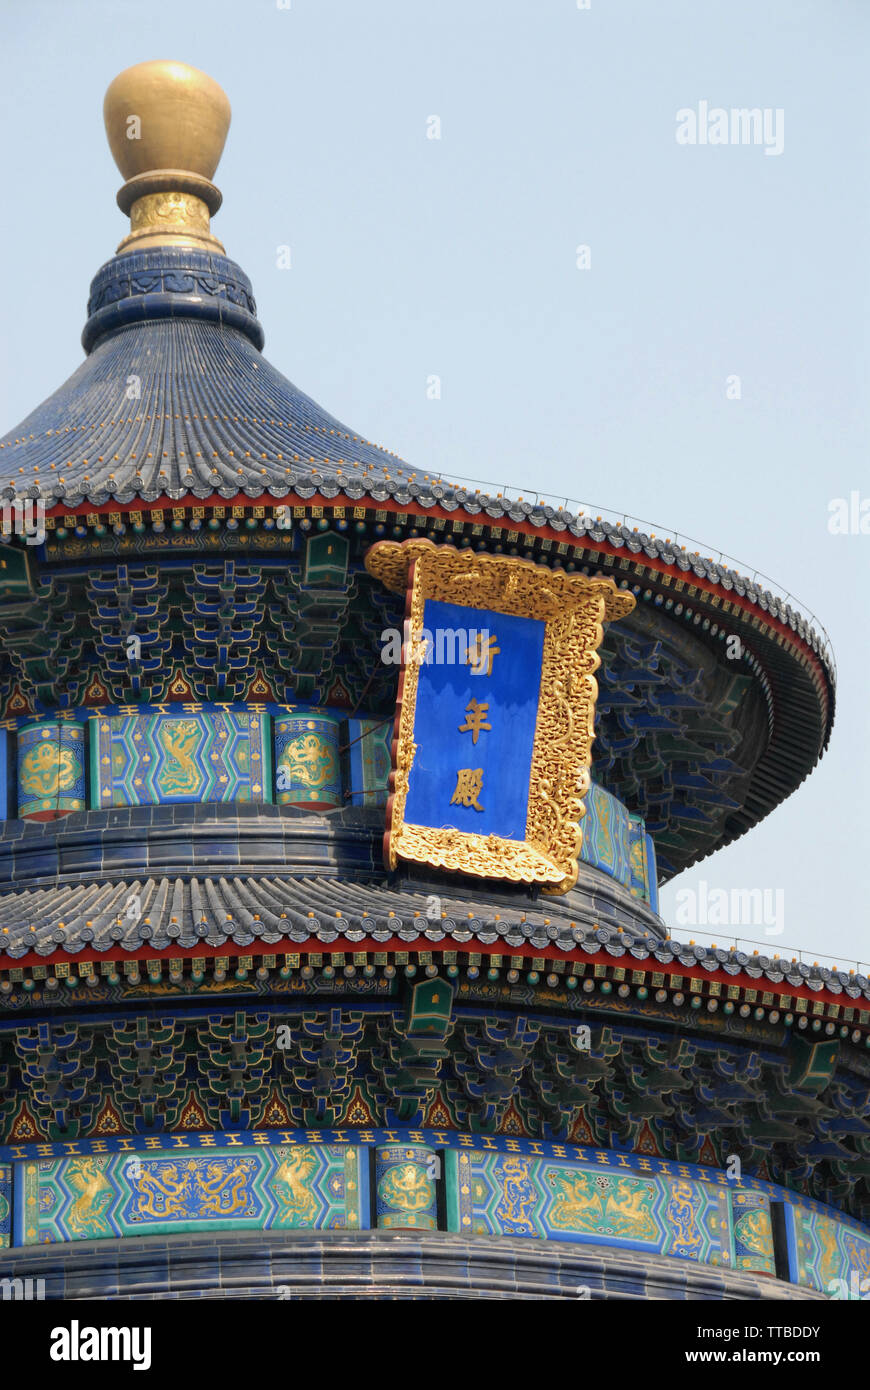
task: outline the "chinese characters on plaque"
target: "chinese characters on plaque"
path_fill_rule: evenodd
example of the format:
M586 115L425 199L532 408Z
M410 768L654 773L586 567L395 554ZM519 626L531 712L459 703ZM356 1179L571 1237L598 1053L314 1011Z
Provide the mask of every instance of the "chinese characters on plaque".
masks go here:
M423 540L378 543L366 556L367 569L395 592L405 593L410 629L401 673L387 820L386 857L389 868L406 859L481 877L542 884L548 891L565 892L576 879L583 791L588 784L601 621L630 612L635 600L606 580L592 579L513 558L460 551Z

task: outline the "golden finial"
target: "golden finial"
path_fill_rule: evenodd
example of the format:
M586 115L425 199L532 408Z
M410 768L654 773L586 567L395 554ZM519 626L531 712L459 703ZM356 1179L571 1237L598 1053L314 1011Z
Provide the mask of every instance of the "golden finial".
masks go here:
M231 118L230 102L219 85L204 73L184 63L162 60L141 63L123 71L111 82L104 99L104 121L112 155L126 181L117 196L119 208L130 215L131 230L118 247L118 253L162 246L190 246L223 254L224 246L210 233L210 220L223 201L219 189L211 182L222 153Z

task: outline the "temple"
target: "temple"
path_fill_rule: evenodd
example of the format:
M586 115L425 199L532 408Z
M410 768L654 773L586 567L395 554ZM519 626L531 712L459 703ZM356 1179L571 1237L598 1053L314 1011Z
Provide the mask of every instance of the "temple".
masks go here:
M157 1296L811 1299L849 1294L870 1272L870 980L775 954L672 940L658 910L659 886L752 828L799 786L827 747L834 714L835 668L828 642L791 606L739 572L667 539L535 501L471 491L416 468L332 417L268 362L251 284L211 230L222 196L213 182L231 117L227 97L209 77L179 62L146 62L121 73L106 93L105 120L130 229L91 283L80 368L0 442L4 526L0 580L0 1277L67 1299Z

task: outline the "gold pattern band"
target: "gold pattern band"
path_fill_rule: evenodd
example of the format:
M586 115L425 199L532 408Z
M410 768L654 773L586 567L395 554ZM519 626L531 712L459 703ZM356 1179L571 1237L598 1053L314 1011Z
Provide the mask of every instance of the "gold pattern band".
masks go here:
M145 195L134 202L130 210L131 230L121 243L118 250L141 249L142 245L167 244L167 238L171 238L171 244L181 246L189 245L202 249L210 249L224 254L224 246L210 231L210 216L208 207L202 199L180 191L165 191Z
M544 891L562 894L576 883L584 793L588 790L597 685L595 678L604 621L619 619L634 609L634 596L616 588L611 579L591 579L517 558L472 553L417 538L403 543L379 542L366 553L366 569L394 592L405 593L411 640L403 655L394 735L384 859L391 870L402 859L481 877L544 885ZM430 599L545 622L540 690L530 773L525 841L405 823L404 815L416 749L414 734L425 602Z

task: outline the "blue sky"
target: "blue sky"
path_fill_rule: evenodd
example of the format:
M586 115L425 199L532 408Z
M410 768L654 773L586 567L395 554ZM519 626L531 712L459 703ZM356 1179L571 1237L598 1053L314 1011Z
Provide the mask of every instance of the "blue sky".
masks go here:
M102 132L102 94L117 71L148 58L177 58L209 71L227 91L235 114L217 180L226 200L212 227L253 280L270 360L347 424L426 471L541 489L635 515L724 551L773 577L825 623L838 656L839 713L830 750L810 780L757 830L679 879L662 896L671 922L678 888L785 890L784 932L769 947L834 952L840 964L870 956L862 806L868 774L870 536L829 534L829 502L855 491L868 498L868 74L870 10L865 0L592 0L588 11L572 0L292 0L289 10L265 0L3 0L0 4L4 296L0 428L9 429L77 367L88 283L126 231L113 197L121 182ZM676 112L699 105L782 109L784 150L771 158L757 145L678 145ZM591 268L577 270L577 245L590 246ZM741 399L727 399L726 380L739 375ZM429 117L440 117L441 140L426 139ZM291 270L277 268L281 245L291 246ZM426 394L431 376L441 377L441 399Z

